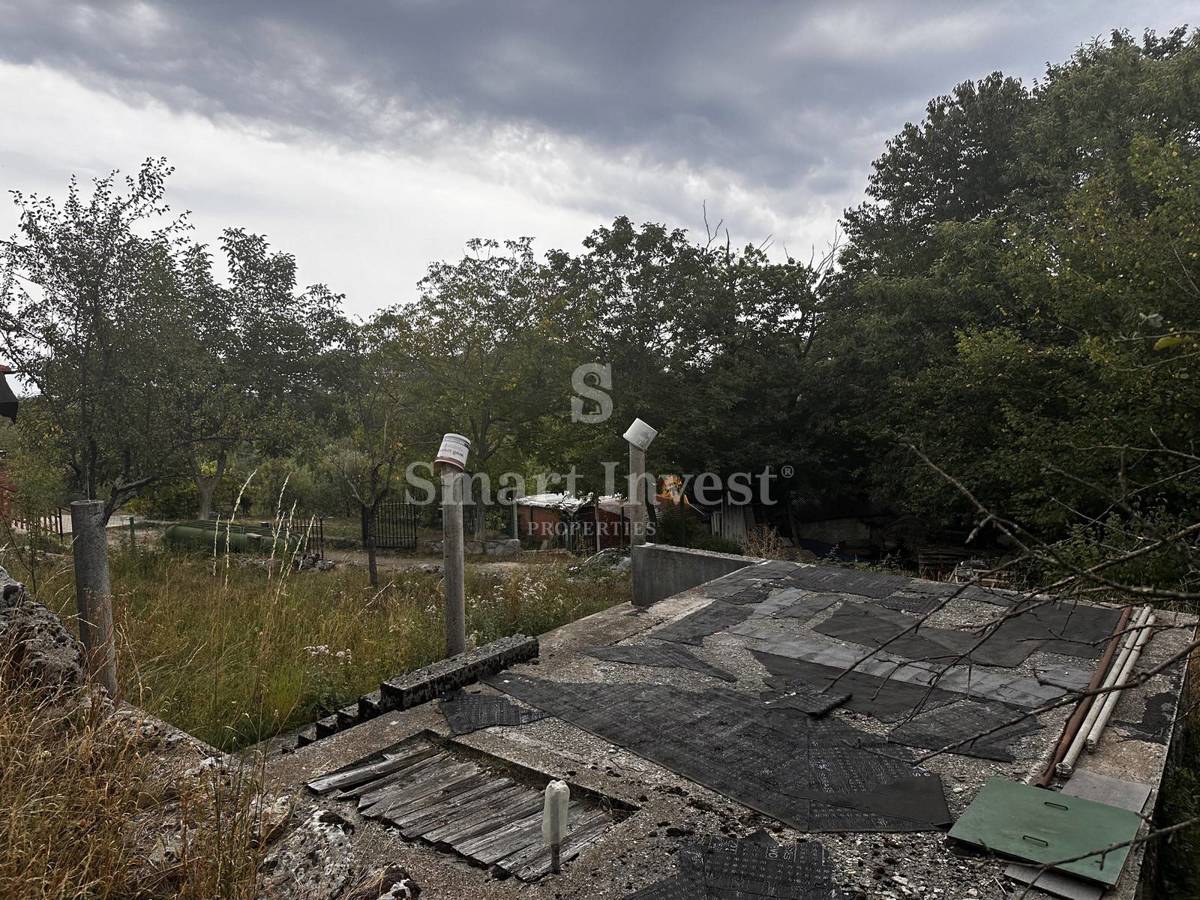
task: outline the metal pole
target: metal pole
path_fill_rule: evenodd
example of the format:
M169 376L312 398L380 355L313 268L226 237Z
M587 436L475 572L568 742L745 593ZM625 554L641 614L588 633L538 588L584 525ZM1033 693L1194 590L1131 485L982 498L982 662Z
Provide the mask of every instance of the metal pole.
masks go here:
M75 501L71 505L72 541L80 635L86 653L89 676L93 681L106 689L111 697L116 698L118 694L110 582L107 555L107 534L103 517L104 505L102 501Z
M631 528L630 543L631 547L645 542L646 507L645 486L645 476L646 458L645 451L630 444L629 453L629 468L630 524Z
M463 473L446 465L442 473L443 501L443 533L446 644L448 657L466 652L465 612L465 575L462 485Z
M136 542L135 521L132 515L129 518L129 527L130 549L131 551L136 552L137 547Z

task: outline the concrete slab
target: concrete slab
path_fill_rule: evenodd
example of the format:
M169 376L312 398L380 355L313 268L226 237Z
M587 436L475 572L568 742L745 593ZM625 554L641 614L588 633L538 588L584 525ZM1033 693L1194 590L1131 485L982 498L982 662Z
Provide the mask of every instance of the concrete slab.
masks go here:
M695 835L744 836L764 827L782 841L812 839L821 842L833 867L835 884L851 895L879 898L914 896L1008 898L1025 889L1004 879L1005 860L950 847L943 832L901 834L851 833L807 836L632 752L554 717L516 727L491 727L455 738L467 748L630 804L633 811L563 869L563 873L529 884L497 879L453 854L401 838L395 828L356 818L353 808L330 798L314 798L302 787L306 782L425 731L451 740L450 728L434 702L398 713L392 712L268 761L266 772L270 788L295 795L302 810L323 806L355 821L352 852L355 863L369 869L384 862L404 866L433 898L623 898L673 872L675 858ZM720 580L711 594L703 584L640 609L624 604L541 636L541 658L511 669L540 679L573 683L651 683L692 691L709 685L742 691L753 701L764 691L768 673L750 652L764 642L840 661L862 657L862 648L816 632L813 627L837 609L841 599L806 616L787 616L787 604L812 593L797 582L861 602L888 602L877 597L890 583L885 579L804 571L789 583L788 575L811 567L775 562L763 567L748 566ZM582 652L599 644L655 644L654 632L716 602L744 602L750 611L743 624L705 637L689 651L737 680L729 684L692 670L607 663ZM1014 740L1012 762L943 754L921 764L941 778L950 812L957 817L991 775L1023 781L1042 769L1072 708L1067 704L1034 717L1041 728ZM1148 808L1153 807L1169 749L1139 731L1149 699L1179 685L1164 675L1165 682L1123 698L1096 752L1083 758L1077 769L1141 782L1154 788ZM1065 658L1039 650L1013 670L964 665L962 672L940 672L928 663L877 654L873 662L943 688L974 690L980 685L1019 687L1003 697L1012 704L1068 696L1064 687L1039 683L1037 675L1064 666ZM1005 611L990 598L956 597L929 621L938 627L969 629ZM1194 618L1167 615L1167 624L1147 645L1142 666L1155 665L1186 644L1195 627ZM892 725L842 707L827 715L878 740L879 753L890 753L886 739ZM1133 898L1145 848L1137 846L1111 896ZM938 593L939 586L898 578L907 593ZM806 773L779 772L780 784ZM1086 669L1087 661L1069 660L1073 667Z

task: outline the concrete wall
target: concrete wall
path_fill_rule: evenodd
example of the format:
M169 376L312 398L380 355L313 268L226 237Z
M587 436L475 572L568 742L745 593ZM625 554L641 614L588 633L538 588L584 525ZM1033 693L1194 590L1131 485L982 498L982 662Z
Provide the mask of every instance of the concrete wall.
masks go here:
M634 547L632 553L633 605L645 607L665 598L705 583L742 568L762 562L759 558L654 544L643 544Z

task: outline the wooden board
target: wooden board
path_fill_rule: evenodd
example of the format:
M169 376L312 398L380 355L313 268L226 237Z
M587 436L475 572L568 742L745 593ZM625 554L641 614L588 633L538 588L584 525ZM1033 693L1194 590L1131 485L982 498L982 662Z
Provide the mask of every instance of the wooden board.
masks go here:
M524 881L536 881L550 870L550 849L542 842L541 825L544 787L533 783L522 783L467 756L455 754L422 737L362 762L316 779L307 786L316 793L334 795L337 800L357 801L358 810L364 817L381 820L398 829L404 837L447 847L477 864L495 867ZM570 833L561 850L561 860L566 863L602 837L612 825L611 812L590 800L577 798L569 806Z

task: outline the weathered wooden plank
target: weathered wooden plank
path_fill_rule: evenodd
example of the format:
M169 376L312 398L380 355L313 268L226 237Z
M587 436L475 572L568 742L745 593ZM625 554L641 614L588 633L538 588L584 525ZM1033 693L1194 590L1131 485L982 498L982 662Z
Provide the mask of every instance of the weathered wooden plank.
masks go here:
M413 834L434 842L448 842L452 839L461 839L479 832L498 815L499 810L528 800L526 789L522 786L510 784L497 791L481 794L446 814L430 818L419 825L415 822L409 831Z
M561 860L565 862L576 857L598 841L610 830L612 823L606 814L602 814L600 818L572 833L562 845ZM512 873L522 881L533 881L550 873L551 859L549 847L543 852Z
M407 767L362 787L359 791L359 800L358 807L360 811L373 804L385 794L390 793L394 786L413 782L421 778L424 771L429 768L440 764L436 751L434 754L417 760Z
M436 754L436 748L429 747L423 749L418 753L407 757L401 766L392 771L370 781L347 788L337 794L336 799L356 799L402 779L413 770L416 765Z
M358 810L365 815L368 808L372 807L384 797L389 794L399 785L414 783L423 778L427 772L440 766L448 757L444 754L439 754L421 761L410 768L396 773L394 780L389 779L387 783L368 793L364 793L359 799Z
M394 810L404 809L414 804L423 805L428 798L434 798L443 794L448 786L478 774L479 768L472 764L462 764L455 766L437 770L415 783L403 785L388 795L390 800L387 804L381 803L376 806L375 814L388 819Z
M451 801L443 805L432 805L423 810L416 810L409 813L398 823L405 837L415 837L453 821L460 821L469 817L471 808L482 808L501 795L514 796L517 792L509 779L487 781L477 788L460 794Z
M496 865L505 870L511 872L521 868L528 864L544 851L549 861L550 849L548 845L539 843L525 848L496 861ZM599 810L587 810L580 804L571 804L568 840L581 830L588 827L599 820Z
M437 843L446 843L456 846L467 840L491 832L507 823L519 810L521 814L528 814L533 808L532 799L526 791L520 789L506 796L495 795L469 812L423 833L424 839Z
M493 832L516 818L530 814L534 809L541 810L542 800L539 793L531 791L521 791L513 797L492 804L478 813L476 817L467 818L430 832L424 835L425 839L435 842L449 843L459 850L463 842L479 838Z
M456 844L456 849L487 865L528 845L535 836L540 840L542 813L540 806L531 813L521 818L512 820L501 828L461 845Z
M469 794L488 787L494 784L494 778L488 773L478 770L449 784L436 794L425 798L418 803L409 805L405 808L393 807L388 814L388 819L399 826L408 824L432 810L453 808L457 799L465 793Z
M386 755L383 760L365 765L346 771L325 776L308 783L307 787L319 795L335 789L343 789L366 783L395 771L408 765L408 754L399 756Z

